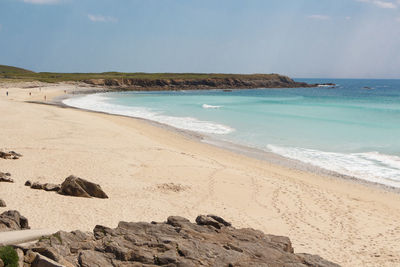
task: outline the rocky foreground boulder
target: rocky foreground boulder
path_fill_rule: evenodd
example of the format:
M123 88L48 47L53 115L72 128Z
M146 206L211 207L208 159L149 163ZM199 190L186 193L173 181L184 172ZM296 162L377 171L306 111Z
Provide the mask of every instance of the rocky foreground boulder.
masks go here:
M96 266L187 266L271 266L303 267L308 266L334 267L338 265L325 260L318 256L307 254L295 254L289 238L280 236L268 235L253 229L235 229L230 224L220 217L212 215L206 216L202 215L197 217L195 224L184 218L175 216L169 217L166 222L159 223L131 222L120 222L117 228L113 229L99 225L94 228L93 233L86 233L79 231L67 232L61 231L47 237L43 237L39 242L23 249L24 266L79 266L83 267Z
M27 218L23 216L17 211L13 210L9 210L0 214L0 232L16 230L30 229Z

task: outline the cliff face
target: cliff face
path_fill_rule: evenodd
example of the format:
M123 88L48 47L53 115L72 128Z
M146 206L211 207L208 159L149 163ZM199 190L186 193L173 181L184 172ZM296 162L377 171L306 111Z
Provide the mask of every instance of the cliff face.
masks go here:
M104 86L121 89L150 91L151 90L175 90L218 89L240 89L263 88L285 88L308 87L312 87L317 86L300 82L296 82L285 76L276 75L276 77L270 78L254 78L250 79L242 78L218 78L196 79L154 79L156 80L144 79L94 79L84 80L84 82L90 84L98 86Z

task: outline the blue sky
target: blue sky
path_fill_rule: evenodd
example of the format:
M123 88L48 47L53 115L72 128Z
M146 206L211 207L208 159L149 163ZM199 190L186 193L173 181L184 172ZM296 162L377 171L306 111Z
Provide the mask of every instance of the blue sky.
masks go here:
M137 72L207 72L230 73L282 73L293 77L390 78L400 78L400 0L0 0L0 64L19 66L37 71L72 72L91 72L114 71Z

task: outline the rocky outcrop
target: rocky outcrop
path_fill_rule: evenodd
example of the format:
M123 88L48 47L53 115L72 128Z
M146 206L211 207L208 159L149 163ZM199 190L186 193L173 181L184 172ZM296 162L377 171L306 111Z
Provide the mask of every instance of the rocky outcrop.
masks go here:
M25 186L29 186L32 189L49 191L53 191L57 192L62 195L90 198L90 197L103 198L108 198L107 194L101 189L100 185L93 183L81 178L72 175L67 177L64 182L60 185L61 184L44 183L44 184L37 182L33 182L29 180L25 181Z
M17 230L30 229L28 222L28 220L17 211L13 210L9 210L0 214L0 232L13 230Z
M67 177L64 182L60 185L61 184L44 183L44 184L37 182L32 182L29 180L25 182L25 186L28 186L33 189L49 191L55 191L62 195L66 195L70 196L90 198L90 197L103 198L108 198L107 194L101 189L100 185L93 183L81 178L72 175Z
M253 229L234 229L231 224L220 217L212 215L201 215L196 218L197 224L192 223L187 219L176 216L169 217L165 223L146 223L142 222L136 223L120 222L117 228L113 229L99 225L94 228L93 233L85 233L80 231L66 232L61 231L48 237L44 237L38 242L24 249L26 266L34 266L34 259L52 262L55 267L57 263L66 266L180 266L277 266L304 267L309 266L334 267L338 265L325 260L318 256L306 254L295 254L289 238L280 236L268 235Z
M6 152L0 151L0 158L5 159L18 159L23 156L22 155L15 152L16 151L12 151Z
M0 207L6 207L6 202L2 199L0 199Z
M126 79L94 79L84 80L85 83L97 86L104 86L108 87L142 91L159 90L179 90L202 89L239 89L262 88L285 88L308 87L314 87L318 85L312 84L313 85L301 82L296 82L286 76L275 74L267 75L257 74L255 75L237 75L237 79L233 74L231 77L225 76L228 78L215 78L181 79L134 79L130 78Z
M0 172L0 182L5 182L14 183L13 178L12 180L11 175L10 173L6 173Z
M71 175L72 176L67 177L63 183L62 182L61 187L59 191L60 194L79 197L84 197L88 198L92 197L101 198L108 198L108 197L105 192L101 189L100 185L96 184L75 176Z

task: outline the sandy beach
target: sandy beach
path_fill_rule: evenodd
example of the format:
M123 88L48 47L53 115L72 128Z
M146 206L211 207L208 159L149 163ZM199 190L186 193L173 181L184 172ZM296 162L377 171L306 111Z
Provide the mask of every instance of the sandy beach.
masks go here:
M94 88L79 88L73 84L60 84L56 85L40 84L32 89L22 84L0 84L0 150L13 150L24 156L17 160L0 160L0 171L11 173L15 183L0 183L0 196L7 204L7 208L0 208L0 212L11 209L19 210L28 219L32 228L55 228L63 230L91 230L97 224L115 227L119 221L162 221L170 215L178 215L193 219L200 214L216 214L231 222L236 227L251 227L271 234L288 236L292 240L295 251L316 254L345 266L400 266L400 195L377 187L365 185L348 180L319 175L276 165L199 142L182 134L152 125L142 120L49 105L25 102L32 101L47 101L73 91L92 90ZM26 180L59 183L72 174L100 184L110 199L91 199L68 197L23 186Z

